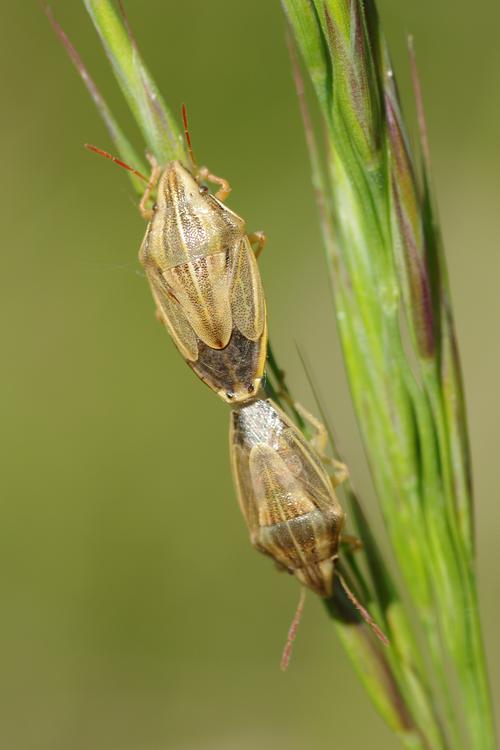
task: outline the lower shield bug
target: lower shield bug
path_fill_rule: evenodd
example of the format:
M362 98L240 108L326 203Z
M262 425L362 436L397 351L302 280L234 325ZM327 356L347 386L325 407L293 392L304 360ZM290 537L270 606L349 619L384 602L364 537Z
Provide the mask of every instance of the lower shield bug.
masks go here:
M349 600L383 643L388 644L387 639L365 608L360 604L336 567L341 541L348 542L353 548L362 546L359 540L342 534L346 517L333 488L347 478L347 468L337 462L334 476L328 475L321 458L326 448L327 436L325 428L298 404L295 409L316 429L317 435L310 444L285 413L268 398L246 403L232 410L230 426L230 457L239 503L250 532L251 543L261 552L272 558L280 568L294 574L303 585L326 599L334 595L334 579L336 575ZM281 665L286 668L303 601L303 596L291 629Z
M335 494L331 478L325 469L319 456L288 417L270 399L254 401L232 410L230 430L230 450L232 467L240 505L249 529L252 543L261 552L271 557L283 568L294 574L303 584L323 597L331 597L333 590L334 564L338 556L340 539L346 516ZM339 483L346 475L345 467L335 481ZM323 432L318 432L320 443Z

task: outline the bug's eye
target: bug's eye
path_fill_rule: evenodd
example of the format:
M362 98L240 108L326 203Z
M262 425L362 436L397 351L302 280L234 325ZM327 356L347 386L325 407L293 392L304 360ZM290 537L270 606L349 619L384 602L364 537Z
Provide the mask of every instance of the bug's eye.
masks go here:
M229 400L230 399L234 398L234 394L235 395L233 391L228 391L226 392L226 396Z
M156 212L158 208L158 204L155 202L152 206L153 213L154 212Z
M253 393L255 390L255 388L253 384L250 384L247 388L248 393Z
M199 188L199 193L203 195L207 193L208 191L208 187L204 185L200 185Z

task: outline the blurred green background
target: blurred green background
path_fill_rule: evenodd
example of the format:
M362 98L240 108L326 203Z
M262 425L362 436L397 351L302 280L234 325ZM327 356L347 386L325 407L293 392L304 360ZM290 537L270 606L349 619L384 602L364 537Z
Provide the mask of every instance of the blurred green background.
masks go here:
M2 3L0 56L2 64L2 329L3 497L0 530L1 619L0 744L15 750L224 750L380 747L388 750L399 746L373 710L350 667L319 601L309 597L289 673L279 673L279 658L298 593L297 584L252 550L236 502L227 465L227 408L192 375L155 319L151 297L136 260L144 229L125 173L82 150L85 141L112 148L88 95L35 2ZM150 68L174 111L187 101L196 154L234 185L230 205L270 238L261 265L268 301L272 339L295 393L313 410L314 402L298 359L295 342L304 350L334 419L353 475L376 524L380 524L349 402L335 331L303 137L284 39L284 21L277 1L126 0L132 24ZM500 700L498 621L500 613L498 478L499 277L498 222L500 6L492 0L469 2L381 0L380 6L408 112L412 113L404 38L413 31L424 86L434 164L466 381L477 494L478 571L485 633L495 699ZM53 8L128 131L135 132L81 3L54 0Z

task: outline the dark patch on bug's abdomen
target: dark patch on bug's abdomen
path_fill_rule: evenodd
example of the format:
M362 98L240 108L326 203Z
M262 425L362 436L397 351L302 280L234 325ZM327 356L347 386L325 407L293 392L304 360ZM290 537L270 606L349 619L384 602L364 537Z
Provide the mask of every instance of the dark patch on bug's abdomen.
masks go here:
M188 363L201 379L216 390L230 390L239 386L250 386L255 378L261 376L259 372L261 356L262 339L256 342L251 341L243 336L237 329L233 329L229 344L223 349L213 349L198 339L198 360Z

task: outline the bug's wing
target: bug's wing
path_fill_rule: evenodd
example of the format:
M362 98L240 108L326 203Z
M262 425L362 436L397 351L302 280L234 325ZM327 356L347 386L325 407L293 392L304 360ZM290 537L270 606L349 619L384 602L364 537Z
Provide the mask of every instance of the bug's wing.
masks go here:
M248 526L252 543L260 552L270 557L281 567L288 569L305 564L306 560L301 557L300 544L296 544L293 532L286 521L292 521L295 517L311 509L311 503L301 503L300 488L276 453L264 444L259 444L250 450L237 444L232 444L231 455L233 472L239 503Z
M258 527L258 517L256 500L249 467L248 457L248 453L242 446L233 444L230 451L231 461L233 474L239 505L248 527L251 537Z
M343 512L334 492L330 478L317 454L310 447L308 443L299 431L294 428L284 430L280 439L280 455L292 473L298 477L304 492L319 510L328 512L337 509L343 516Z
M258 265L248 239L245 235L236 251L233 260L231 291L230 299L233 323L245 337L253 341L257 341L263 333L265 325L265 300Z
M258 543L259 529L258 506L249 466L249 451L237 425L237 420L233 412L230 422L230 429L229 438L231 467L239 505L247 525L252 543L259 551L268 554L266 550Z
M167 269L162 272L167 285L172 291L196 335L211 348L222 349L226 347L230 339L233 326L229 298L229 288L230 270L229 251L206 255Z
M163 285L161 281L153 271L146 269L146 275L150 284L153 295L162 319L179 350L186 360L192 361L196 361L198 357L198 348L196 336L180 305L175 298L170 295Z
M251 449L249 462L250 474L257 502L259 526L264 527L282 523L315 510L315 505L304 491L301 480L292 472L287 464L275 449L261 442Z
M308 568L318 560L329 557L332 537L328 515L319 510L315 501L304 484L302 475L298 477L276 449L260 443L252 449L250 457L250 470L257 503L259 528L258 543L274 560L289 570Z

